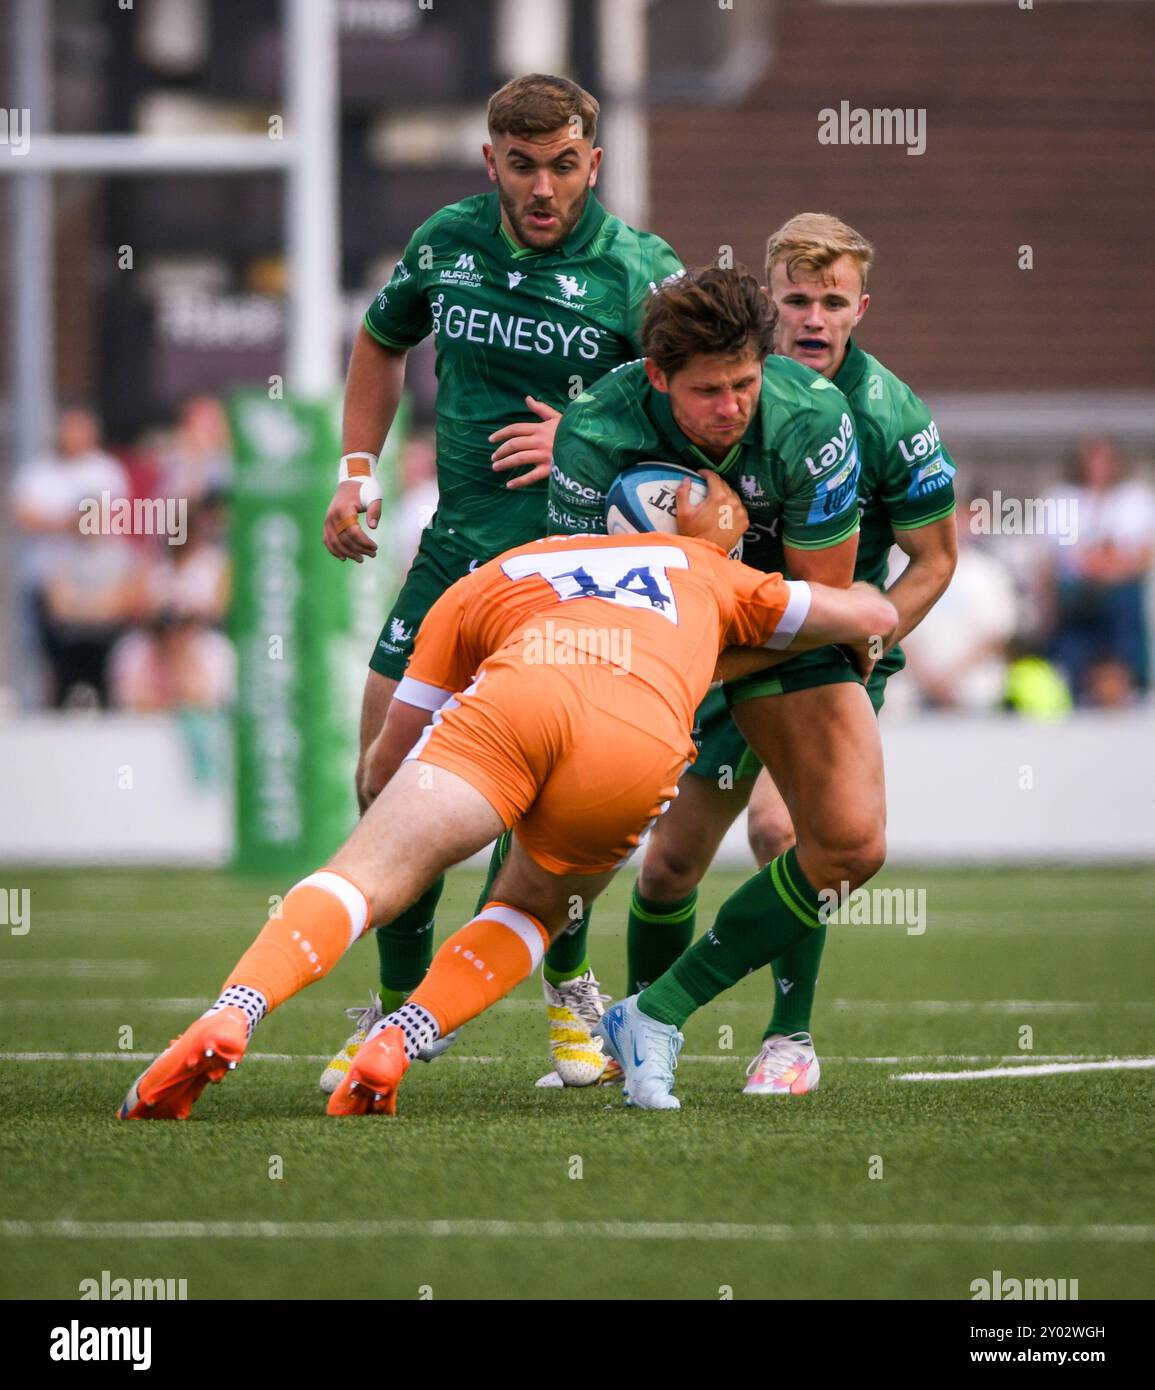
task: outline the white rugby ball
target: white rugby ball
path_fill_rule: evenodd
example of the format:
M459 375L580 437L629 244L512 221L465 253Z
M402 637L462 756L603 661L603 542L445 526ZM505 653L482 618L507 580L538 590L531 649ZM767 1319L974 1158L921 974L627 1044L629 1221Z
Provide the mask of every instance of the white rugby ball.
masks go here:
M624 469L611 484L606 500L606 526L609 536L653 532L676 534L676 493L687 479L691 482L690 498L692 505L698 505L708 496L708 488L699 474L684 466L657 461L646 461ZM742 540L729 552L732 558L741 558Z

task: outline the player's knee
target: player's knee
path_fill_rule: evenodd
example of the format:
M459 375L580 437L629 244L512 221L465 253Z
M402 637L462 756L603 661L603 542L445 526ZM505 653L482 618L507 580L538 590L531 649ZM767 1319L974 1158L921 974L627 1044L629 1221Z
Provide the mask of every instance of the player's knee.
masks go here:
M788 817L758 816L751 814L747 826L748 843L757 863L761 866L768 864L796 843L793 827Z
M644 897L660 902L673 902L686 897L698 886L706 867L698 862L695 856L680 851L678 846L659 846L656 841L651 841L638 878L638 889Z
M885 862L886 850L885 832L880 827L837 845L824 846L816 850L799 848L799 864L816 889L839 888L845 883L852 890L864 884L878 872Z

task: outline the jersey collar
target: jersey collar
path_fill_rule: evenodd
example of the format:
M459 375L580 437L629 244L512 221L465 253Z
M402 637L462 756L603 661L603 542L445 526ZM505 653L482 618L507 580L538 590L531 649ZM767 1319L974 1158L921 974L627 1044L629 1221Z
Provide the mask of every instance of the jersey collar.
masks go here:
M674 418L667 393L658 391L646 379L649 389L649 411L660 431L686 463L695 469L708 468L720 474L729 472L748 447L752 447L756 439L760 412L756 410L745 435L735 443L721 461L716 462L710 458L696 445L685 436Z
M588 244L601 228L608 214L591 190L579 221L569 235L558 247L542 250L520 246L507 231L501 219L501 208L499 196L495 193L491 195L494 200L496 215L495 229L510 256L517 261L552 254L558 254L568 257L576 255Z
M867 369L868 363L867 355L851 338L848 342L846 356L832 383L847 396L858 386Z

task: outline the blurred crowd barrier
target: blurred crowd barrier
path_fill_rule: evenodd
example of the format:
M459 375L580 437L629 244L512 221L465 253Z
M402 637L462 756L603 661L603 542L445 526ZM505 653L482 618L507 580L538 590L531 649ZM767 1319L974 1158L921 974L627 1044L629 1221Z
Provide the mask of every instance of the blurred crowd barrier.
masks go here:
M889 859L894 863L974 864L1131 862L1155 859L1155 818L1150 815L1151 787L1155 781L1155 747L1147 711L1076 711L1061 723L929 711L917 720L884 719L882 726L887 782ZM227 717L186 712L166 716L30 714L19 720L0 720L0 762L12 787L51 787L52 795L0 797L0 863L122 865L138 864L224 866L233 859L235 816ZM722 866L751 866L743 816L728 834L717 859Z

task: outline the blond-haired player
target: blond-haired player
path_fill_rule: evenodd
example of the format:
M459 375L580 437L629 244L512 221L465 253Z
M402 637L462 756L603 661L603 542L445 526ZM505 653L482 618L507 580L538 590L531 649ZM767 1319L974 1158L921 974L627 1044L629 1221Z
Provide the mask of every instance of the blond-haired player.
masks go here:
M883 586L890 549L896 542L910 562L888 593L898 615L865 679L844 653L831 646L729 684L725 693L736 722L766 766L754 785L758 762L728 743L704 750L674 809L655 829L644 858L630 914L631 993L656 980L659 986L641 993L640 1006L675 1028L727 983L695 976L691 960L682 960L660 979L693 934L696 891L723 833L749 798L751 844L760 865L772 865L791 853L800 897L809 900L815 890L852 890L876 873L885 858L885 802L882 755L875 717L882 704L887 679L905 664L899 641L921 621L949 584L956 558L952 462L926 407L908 386L855 343L851 335L871 303L866 284L874 250L859 232L830 214L804 213L790 219L768 239L765 276L776 313L774 351L812 368L840 389L851 405L860 456L858 492L861 519L854 578ZM819 1067L810 1032L811 1009L826 932L824 924L772 959L776 982L775 1009L744 1089L748 1095L800 1096L818 1085ZM720 790L718 773L737 770L732 790ZM760 658L745 654L735 665L753 667Z

